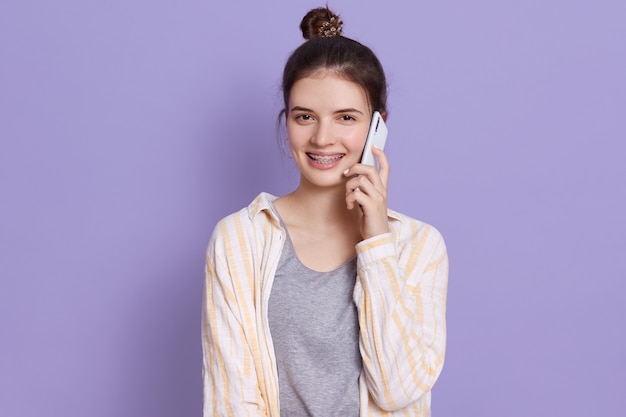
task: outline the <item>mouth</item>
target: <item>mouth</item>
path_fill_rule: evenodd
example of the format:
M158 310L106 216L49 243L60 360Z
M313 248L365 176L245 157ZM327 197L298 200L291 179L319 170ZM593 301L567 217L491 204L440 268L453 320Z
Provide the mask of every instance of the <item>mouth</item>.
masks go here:
M307 151L307 156L313 161L317 164L328 166L333 164L343 158L345 154L322 154L308 153Z

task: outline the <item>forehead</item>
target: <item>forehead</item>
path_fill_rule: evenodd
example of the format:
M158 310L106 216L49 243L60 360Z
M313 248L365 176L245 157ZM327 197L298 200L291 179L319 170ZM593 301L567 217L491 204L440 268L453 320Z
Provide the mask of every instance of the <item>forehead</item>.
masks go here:
M364 89L359 85L351 81L345 79L332 72L318 72L303 78L295 82L291 90L289 100L289 107L300 106L320 111L325 110L334 110L346 108L354 108L369 114L369 106L367 96Z

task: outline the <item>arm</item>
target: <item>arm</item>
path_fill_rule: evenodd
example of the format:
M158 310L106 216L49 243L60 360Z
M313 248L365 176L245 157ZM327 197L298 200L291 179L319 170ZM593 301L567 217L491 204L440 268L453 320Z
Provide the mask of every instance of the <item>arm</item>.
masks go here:
M445 351L445 308L448 268L446 249L440 234L434 228L411 221L409 231L401 232L397 243L389 232L363 241L357 245L358 263L358 277L354 293L354 299L359 313L360 333L360 348L363 361L365 381L372 399L384 410L399 410L420 399L423 395L431 390L442 369Z
M241 257L229 260L227 254L235 252L242 255L241 247L235 248L236 243L229 239L228 229L232 226L223 221L217 226L206 253L205 284L203 300L202 327L204 402L204 416L268 416L268 412L260 384L262 380L259 376L255 365L259 363L257 342L254 329L252 291L248 284L252 280ZM257 353L255 358L253 351Z

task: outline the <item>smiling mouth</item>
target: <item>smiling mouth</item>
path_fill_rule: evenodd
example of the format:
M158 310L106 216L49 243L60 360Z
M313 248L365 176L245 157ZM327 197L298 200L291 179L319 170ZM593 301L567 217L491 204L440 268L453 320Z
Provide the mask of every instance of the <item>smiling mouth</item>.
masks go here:
M307 156L314 161L320 164L328 165L333 163L337 161L342 158L343 158L344 154L322 155L310 153L307 153Z

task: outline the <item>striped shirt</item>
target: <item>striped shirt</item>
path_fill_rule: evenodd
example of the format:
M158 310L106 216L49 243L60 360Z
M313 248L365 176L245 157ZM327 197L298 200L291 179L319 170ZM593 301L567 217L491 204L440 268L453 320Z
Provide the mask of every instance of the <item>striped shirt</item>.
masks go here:
M357 277L353 297L357 308L360 329L359 344L363 365L359 380L360 416L430 416L431 390L443 367L446 340L445 313L448 267L446 248L440 233L431 226L390 210L388 210L390 232L357 243ZM204 402L204 416L253 416L280 417L276 360L268 322L268 302L275 273L287 234L269 206L275 197L262 192L248 207L226 217L216 225L207 250L202 325Z

